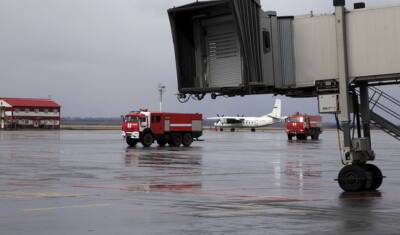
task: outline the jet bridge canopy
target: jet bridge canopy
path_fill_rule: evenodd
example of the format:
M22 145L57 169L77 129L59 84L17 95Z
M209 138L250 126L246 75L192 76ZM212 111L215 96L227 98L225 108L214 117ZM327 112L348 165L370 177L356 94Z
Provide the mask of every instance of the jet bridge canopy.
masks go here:
M263 84L263 78L261 52L260 12L262 13L259 0L244 1L240 0L223 0L221 1L198 2L170 9L168 12L171 24L175 50L179 91L183 93L193 93L216 92L223 90L227 92L243 92L250 85L258 85Z

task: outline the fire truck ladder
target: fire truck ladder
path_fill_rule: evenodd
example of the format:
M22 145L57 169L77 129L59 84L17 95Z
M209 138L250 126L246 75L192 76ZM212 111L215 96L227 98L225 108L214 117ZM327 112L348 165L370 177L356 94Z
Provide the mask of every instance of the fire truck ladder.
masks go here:
M394 111L393 108L400 108L400 101L394 97L375 87L369 87L370 97L370 115L371 123L375 126L388 134L396 139L400 141L400 128L391 121L390 121L373 111L376 110L382 113L394 120L400 122L400 114Z

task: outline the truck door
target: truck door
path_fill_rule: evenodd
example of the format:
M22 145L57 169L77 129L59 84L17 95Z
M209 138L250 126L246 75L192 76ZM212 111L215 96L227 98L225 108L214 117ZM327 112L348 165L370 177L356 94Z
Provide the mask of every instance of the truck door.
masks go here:
M146 116L144 117L140 117L140 130L141 132L145 129L149 127L147 118Z

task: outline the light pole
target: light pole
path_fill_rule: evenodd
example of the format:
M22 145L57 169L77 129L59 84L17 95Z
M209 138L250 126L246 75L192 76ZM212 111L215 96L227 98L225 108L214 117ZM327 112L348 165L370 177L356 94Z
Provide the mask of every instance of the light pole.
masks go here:
M165 86L160 83L158 86L158 90L160 94L160 105L159 109L160 107L160 112L162 112L162 106L163 98L163 94L166 90L166 86Z

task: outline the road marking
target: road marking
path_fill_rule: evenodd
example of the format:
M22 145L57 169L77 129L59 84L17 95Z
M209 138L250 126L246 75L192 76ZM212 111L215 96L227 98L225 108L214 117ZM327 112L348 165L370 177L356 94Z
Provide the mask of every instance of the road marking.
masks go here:
M1 192L0 194L0 198L2 197L25 198L44 198L63 197L69 197L80 198L87 197L90 195L78 194L71 194L55 192Z
M187 184L150 184L128 185L122 185L118 184L114 185L73 185L72 187L92 189L101 189L122 190L130 191L145 192L191 192L198 193L200 188L201 188L201 184L197 183L189 183Z
M88 205L77 205L65 206L55 207L39 208L23 209L24 212L30 212L41 211L45 211L61 209L70 209L85 208L89 208L106 207L111 206L111 204L90 204Z

